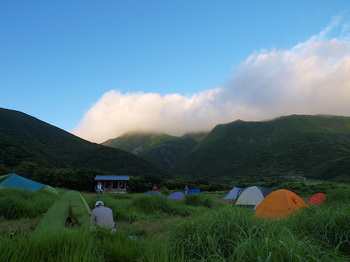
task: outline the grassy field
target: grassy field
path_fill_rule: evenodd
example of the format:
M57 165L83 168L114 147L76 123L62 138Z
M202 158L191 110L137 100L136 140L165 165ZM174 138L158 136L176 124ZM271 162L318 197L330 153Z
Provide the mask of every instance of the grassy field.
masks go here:
M101 200L112 209L117 223L117 233L112 233L102 230L63 230L46 234L31 234L41 216L58 197L42 192L33 193L21 190L7 189L0 190L0 261L277 261L350 261L350 188L338 186L334 188L327 188L327 202L321 206L311 206L287 219L278 220L254 218L254 210L232 206L230 201L226 202L221 199L225 192L197 195L188 197L184 200L170 200L163 196L157 196L113 194L97 195L86 193L84 195L91 209L97 200ZM310 190L304 190L307 195L300 195L307 198Z

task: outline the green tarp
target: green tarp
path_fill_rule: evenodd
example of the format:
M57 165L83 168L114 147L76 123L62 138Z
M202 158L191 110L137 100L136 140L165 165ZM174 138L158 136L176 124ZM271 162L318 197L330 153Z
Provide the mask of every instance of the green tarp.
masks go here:
M88 228L90 224L90 219L91 211L84 197L77 191L71 190L58 197L54 203L46 213L38 225L35 230L36 233L40 233L49 231L53 231L65 228L67 221L69 217L73 225L77 225L83 227Z

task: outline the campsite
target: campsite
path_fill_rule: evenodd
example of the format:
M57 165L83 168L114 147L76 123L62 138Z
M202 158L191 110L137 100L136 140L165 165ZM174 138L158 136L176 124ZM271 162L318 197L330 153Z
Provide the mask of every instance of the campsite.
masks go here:
M275 192L293 192L285 189L271 188L271 193L261 200L256 188L262 191L267 189L254 186L242 190L233 188L236 196L225 191L200 192L198 188L191 194L186 195L180 191L159 189L157 194L151 193L119 194L107 193L100 195L89 192L81 192L58 188L53 191L38 189L32 191L12 187L0 189L0 204L2 217L0 219L0 261L348 261L350 257L350 187L345 184L311 182L307 187L308 194L303 194L302 190L295 190L294 196L303 201L303 207L290 212L294 207L279 201L283 198L279 195L274 200L287 209L284 216L268 217L258 215L269 196L273 198ZM90 212L97 200L101 200L113 210L117 230L114 234L105 229L91 229L89 225ZM327 193L322 203L308 204L308 200L320 189ZM253 209L251 205L251 199L262 203ZM239 205L235 205L236 199L241 194L243 198ZM67 225L67 216L72 219L72 223ZM298 186L295 182L288 187ZM251 190L251 195L245 194Z
M116 0L94 1L12 1L0 1L0 191L0 262L350 262L350 1L286 1L274 0L252 1L204 1Z

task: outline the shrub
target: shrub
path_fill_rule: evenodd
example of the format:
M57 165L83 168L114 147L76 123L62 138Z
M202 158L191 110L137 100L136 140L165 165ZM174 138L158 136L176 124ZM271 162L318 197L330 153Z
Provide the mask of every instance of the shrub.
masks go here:
M173 209L168 198L164 196L158 195L143 195L134 199L132 205L137 208L143 212L147 214L152 214L162 212L168 213L172 213Z
M187 205L196 206L203 206L208 208L212 208L214 205L214 201L213 199L206 196L202 194L193 194L191 195L186 195L185 202Z
M159 192L163 194L164 195L169 195L170 194L170 190L168 188L164 187L160 188Z

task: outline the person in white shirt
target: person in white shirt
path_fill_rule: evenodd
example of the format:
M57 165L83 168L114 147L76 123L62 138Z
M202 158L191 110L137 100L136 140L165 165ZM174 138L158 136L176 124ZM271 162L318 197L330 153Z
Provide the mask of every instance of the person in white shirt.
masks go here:
M103 202L98 200L95 204L95 209L92 211L90 221L92 226L98 226L103 227L114 230L115 224L113 217L113 213L111 209L107 207L105 207Z

